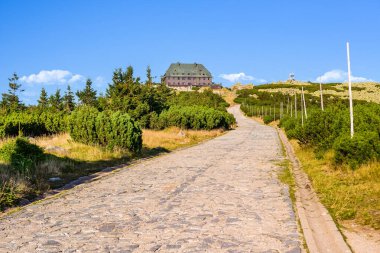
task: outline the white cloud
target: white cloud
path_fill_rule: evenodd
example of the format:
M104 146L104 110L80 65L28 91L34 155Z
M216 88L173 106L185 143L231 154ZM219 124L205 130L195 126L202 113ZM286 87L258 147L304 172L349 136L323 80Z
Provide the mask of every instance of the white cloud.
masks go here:
M36 74L32 74L28 76L22 76L19 81L29 84L50 84L54 85L65 84L71 84L77 82L81 82L85 79L84 78L83 76L78 74L74 74L69 71L65 70L43 70Z
M249 75L247 75L243 72L239 72L241 73L222 74L218 76L230 82L247 81L252 81L260 83L264 83L267 81L264 79L259 79Z
M329 82L346 82L348 79L348 73L342 70L331 70L316 78L316 82L328 83ZM351 75L351 81L354 82L360 82L373 81L370 79L368 79L364 77L358 77Z
M102 87L105 83L105 81L103 77L101 76L97 76L94 81L95 82L93 82L95 86L99 88L100 87Z

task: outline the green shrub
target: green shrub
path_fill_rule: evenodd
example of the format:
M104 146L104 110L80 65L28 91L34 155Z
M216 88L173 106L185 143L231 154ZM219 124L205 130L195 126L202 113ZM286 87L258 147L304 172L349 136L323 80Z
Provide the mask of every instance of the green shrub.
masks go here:
M151 126L156 128L161 129L172 126L175 126L187 129L205 129L209 130L219 128L229 129L235 122L235 118L230 114L224 111L216 110L216 109L199 106L188 106L182 107L172 106L167 110L163 111L158 118L152 118Z
M348 134L339 137L335 142L334 147L335 155L334 159L337 164L341 164L345 163L349 165L354 169L360 165L373 159L380 159L380 142L379 135L375 132L360 132L355 134L352 139Z
M19 173L26 175L33 176L35 171L36 163L40 161L44 158L44 154L42 149L38 146L29 142L26 138L19 137L14 140L12 140L4 144L0 150L0 159L5 162L8 163L13 171Z
M138 123L131 118L128 114L117 111L116 112L106 111L100 112L95 108L87 106L83 106L76 109L71 115L68 121L70 137L75 141L87 144L93 144L104 146L111 149L120 148L128 149L133 152L140 152L142 148L142 132Z
M274 116L272 115L265 115L263 118L264 123L267 124L268 124L274 121Z
M68 128L71 138L75 141L87 144L98 144L99 141L96 129L96 120L98 116L99 112L96 108L89 106L81 106L74 110L71 115L68 122Z
M37 136L49 134L53 134L65 131L67 124L67 119L68 115L63 112L55 112L57 113L50 112L28 111L21 112L15 112L8 114L0 116L0 137L14 136L18 136L20 131L24 136Z

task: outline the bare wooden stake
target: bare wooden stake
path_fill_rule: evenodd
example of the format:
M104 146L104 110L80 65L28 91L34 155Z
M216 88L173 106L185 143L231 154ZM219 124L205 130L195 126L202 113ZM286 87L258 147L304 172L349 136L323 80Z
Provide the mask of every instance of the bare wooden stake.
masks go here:
M306 103L305 100L305 96L303 88L303 85L302 88L302 92L303 102L303 106L306 120L308 118L307 113Z
M324 111L324 107L323 98L322 85L320 81L320 94L321 106L321 110Z
M351 138L353 138L354 134L354 123L353 106L352 96L351 81L351 74L350 57L350 53L349 42L347 42L347 53L348 71L348 77L349 95L350 115L350 128Z

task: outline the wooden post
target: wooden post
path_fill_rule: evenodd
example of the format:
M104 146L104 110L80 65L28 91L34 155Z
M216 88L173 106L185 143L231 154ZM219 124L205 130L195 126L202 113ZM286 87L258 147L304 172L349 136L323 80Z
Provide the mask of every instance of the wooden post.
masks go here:
M293 116L293 107L291 102L290 106L291 104L290 108L290 112L292 118Z
M354 125L353 104L352 97L351 80L351 74L350 57L350 53L349 42L347 42L347 53L348 71L348 77L349 95L350 115L350 130L351 138L353 138L354 134Z
M290 102L289 96L288 94L288 98L287 109L287 116L289 113L289 102L290 104L289 100Z
M324 111L323 97L322 86L320 81L320 92L321 106L321 110Z
M305 116L306 120L307 118L307 111L305 99L305 93L304 95L303 85L302 87L302 93L303 101L303 105Z
M303 112L304 108L303 107L303 97L301 92L301 118L302 128L304 124L304 119Z
M297 118L297 97L295 92L295 108L294 112L295 114L295 118Z

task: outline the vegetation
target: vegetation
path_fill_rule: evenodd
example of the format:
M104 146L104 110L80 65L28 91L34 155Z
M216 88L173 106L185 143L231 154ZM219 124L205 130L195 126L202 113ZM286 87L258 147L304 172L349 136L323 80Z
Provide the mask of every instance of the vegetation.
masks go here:
M180 127L186 129L205 129L209 130L218 128L229 129L231 125L235 123L234 117L229 113L211 108L200 106L186 106L182 107L178 106L173 106L169 109L164 111L156 118L152 118L151 124L152 128L161 129L172 126Z
M270 84L272 85L259 86L252 89L239 91L235 101L241 103L241 109L248 115L262 118L265 123L277 122L279 126L283 128L295 147L297 155L300 159L314 186L326 206L338 220L353 219L359 223L379 229L380 217L377 211L380 207L380 183L379 179L380 167L380 104L358 100L354 100L354 119L355 133L352 139L350 135L350 129L348 101L336 96L324 95L324 111L320 107L320 97L305 92L305 101L307 108L307 118L301 102L301 87L297 85L288 85L292 90L281 90L284 84ZM313 91L316 87L315 83L304 87L304 91ZM327 89L331 86L340 90L340 84L331 84L323 87ZM295 106L295 97L297 97L297 106Z
M106 146L110 149L120 148L129 150L133 152L140 152L142 148L142 134L140 126L127 114L119 111L113 112L107 111L99 112L96 108L88 106L83 106L77 108L71 115L69 118L69 122L68 127L70 135L74 141L81 142L81 143Z
M346 166L342 166L336 167L333 151L327 152L323 159L316 159L313 147L305 147L293 140L292 142L296 155L300 159L303 168L312 181L313 186L322 202L326 206L333 217L338 221L345 220L354 220L358 224L367 225L380 230L380 180L380 167L378 162L370 162L354 170Z
M32 199L50 188L59 187L71 180L97 171L105 167L125 163L133 158L153 155L198 142L221 134L224 129L229 129L236 119L225 110L229 105L222 97L209 90L189 92L175 92L163 84L153 82L150 66L147 68L146 83L133 75L133 69L130 65L126 70L116 69L105 95L97 95L97 91L92 86L92 81L87 79L84 89L74 93L69 85L63 93L60 89L49 95L43 87L36 105L26 106L19 100L19 95L23 90L15 73L9 80L9 92L2 94L0 113L0 210L28 199ZM52 178L58 178L58 180L48 181Z

